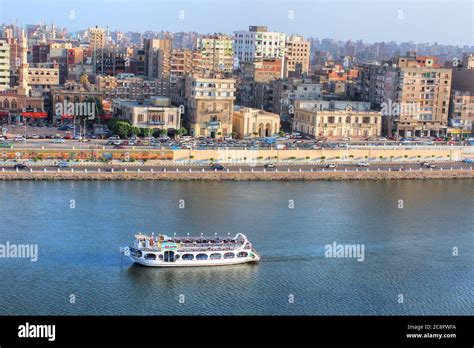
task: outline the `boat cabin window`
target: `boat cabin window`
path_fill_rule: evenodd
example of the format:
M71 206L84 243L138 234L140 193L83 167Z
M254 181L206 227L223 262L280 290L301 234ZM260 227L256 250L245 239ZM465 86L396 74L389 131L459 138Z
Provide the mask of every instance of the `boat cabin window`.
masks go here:
M194 255L192 254L184 254L182 257L183 260L192 260L194 259Z
M223 256L219 253L214 253L210 255L210 258L213 259L221 259L222 257Z
M247 257L248 255L248 253L246 252L239 252L237 256L238 257Z
M163 260L163 255L161 254L159 254L159 259L162 260Z
M131 249L131 255L135 257L142 257L142 252L139 250L135 249Z
M224 255L224 259L230 259L235 257L235 254L231 252L226 253Z
M208 259L208 255L206 254L198 254L196 257L197 260L206 260Z
M150 253L146 254L145 254L144 258L147 260L156 260L156 254Z

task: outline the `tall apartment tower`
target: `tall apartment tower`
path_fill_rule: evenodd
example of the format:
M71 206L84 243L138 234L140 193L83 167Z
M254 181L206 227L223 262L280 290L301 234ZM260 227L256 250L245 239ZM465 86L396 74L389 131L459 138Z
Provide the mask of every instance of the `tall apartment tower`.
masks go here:
M105 29L96 27L94 28L89 28L89 40L90 46L91 48L100 49L105 47L105 41L106 33Z
M145 61L145 75L150 78L158 78L165 74L169 76L172 45L170 39L144 39Z
M285 54L286 36L284 33L276 32L269 32L266 26L250 26L248 31L234 31L233 43L234 57L236 57L239 62L254 62L255 60L267 58L280 58L283 62ZM283 63L282 68L281 76L283 76Z
M301 77L302 74L306 74L309 72L310 50L310 42L305 40L300 36L293 35L286 38L285 50L284 69L284 77Z
M19 81L18 88L19 94L27 95L28 96L30 92L30 87L28 84L28 69L29 65L27 62L27 53L28 49L27 44L27 39L24 31L22 29L21 33L20 44L20 56L19 77Z
M400 112L397 122L397 133L401 136L435 136L446 135L448 123L449 104L452 75L452 70L448 69L440 68L433 64L434 60L427 57L422 64L418 61L405 58L400 58L396 68L398 80L396 92L396 101L400 107ZM415 108L407 106L416 106Z
M7 40L0 40L0 90L4 90L9 88L10 86L10 49L9 44L5 41Z

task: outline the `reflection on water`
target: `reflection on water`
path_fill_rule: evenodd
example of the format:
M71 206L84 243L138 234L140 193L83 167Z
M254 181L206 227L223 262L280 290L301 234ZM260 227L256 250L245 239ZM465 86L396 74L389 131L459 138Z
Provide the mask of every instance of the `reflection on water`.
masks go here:
M142 266L134 263L128 268L126 272L130 279L139 283L158 284L163 287L169 287L171 288L191 283L205 282L209 280L216 284L221 284L230 281L236 282L241 286L247 286L258 270L258 264L241 264L225 266L205 267L171 267L163 268Z

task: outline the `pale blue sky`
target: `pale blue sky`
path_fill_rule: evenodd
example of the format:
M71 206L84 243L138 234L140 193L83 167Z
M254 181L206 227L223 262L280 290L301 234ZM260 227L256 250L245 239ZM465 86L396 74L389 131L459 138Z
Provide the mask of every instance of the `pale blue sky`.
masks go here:
M469 0L436 1L416 0L393 1L389 0L347 0L343 1L315 0L294 1L282 0L175 0L7 0L0 0L0 22L16 22L20 24L30 24L37 23L42 19L49 23L54 20L57 25L73 31L97 25L125 31L167 30L175 32L180 31L196 31L201 33L222 32L230 33L234 30L246 29L250 25L267 25L270 30L316 37L328 37L344 40L350 39L354 40L362 39L366 42L385 41L407 41L462 45L473 45L474 17L473 2ZM184 10L184 18L180 19L180 12ZM74 11L74 19L69 15Z

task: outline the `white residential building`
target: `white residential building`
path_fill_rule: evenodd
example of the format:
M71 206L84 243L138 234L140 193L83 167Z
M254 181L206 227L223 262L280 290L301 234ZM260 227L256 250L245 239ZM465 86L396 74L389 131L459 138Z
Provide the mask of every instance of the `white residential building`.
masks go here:
M236 57L239 62L252 62L256 59L265 58L279 58L284 60L285 56L285 51L286 37L285 33L277 32L269 32L266 26L250 26L248 30L236 31L234 32L233 45L234 57Z

